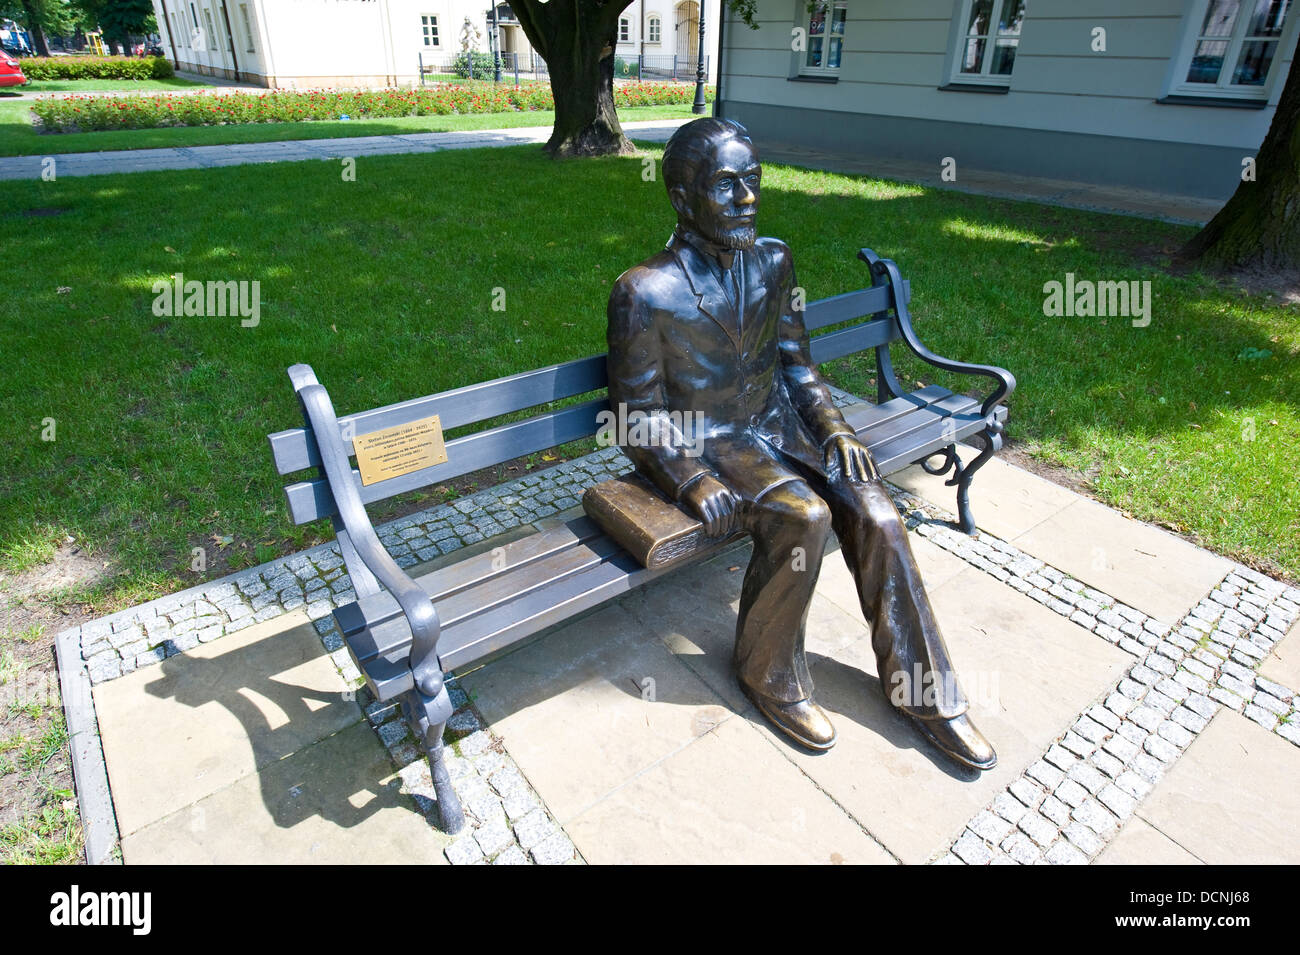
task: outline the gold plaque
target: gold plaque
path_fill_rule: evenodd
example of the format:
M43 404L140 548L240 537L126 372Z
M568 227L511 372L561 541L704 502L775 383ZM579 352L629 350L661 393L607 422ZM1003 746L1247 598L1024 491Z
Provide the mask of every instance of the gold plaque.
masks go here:
M354 440L354 449L363 485L368 485L421 470L448 461L439 416L435 415L406 424L358 436Z

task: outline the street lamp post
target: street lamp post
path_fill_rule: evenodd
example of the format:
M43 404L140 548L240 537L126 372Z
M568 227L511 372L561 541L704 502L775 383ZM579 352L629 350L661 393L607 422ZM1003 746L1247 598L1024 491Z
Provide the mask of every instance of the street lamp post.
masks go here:
M705 43L705 29L704 0L697 0L699 12L698 21L699 30L696 85L694 101L692 107L692 114L701 115L706 112L705 87L705 61L704 57Z
M495 1L490 12L489 28L494 59L494 83L500 84L502 80L501 68L502 64L500 52L500 41L498 11L499 6Z

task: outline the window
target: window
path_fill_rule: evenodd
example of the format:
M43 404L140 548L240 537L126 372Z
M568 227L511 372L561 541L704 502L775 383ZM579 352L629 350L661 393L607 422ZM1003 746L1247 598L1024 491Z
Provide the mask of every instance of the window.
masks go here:
M846 3L842 0L817 2L807 13L805 47L798 71L802 75L837 75L841 62L846 22Z
M423 45L427 47L435 47L439 46L438 21L436 15L421 15L421 21Z
M242 2L239 6L244 30L247 40L247 52L251 53L255 52L255 48L254 37L247 5Z
M1201 0L1193 5L1187 38L1176 65L1173 91L1179 94L1221 96L1227 98L1262 99L1267 96L1266 86L1275 68L1290 6L1289 0Z
M618 38L619 42L630 42L631 35L630 30L630 20L627 18L620 18L619 23L619 27Z
M661 19L657 16L653 16L648 19L647 42L656 44L661 42Z
M1026 10L1024 0L963 0L960 12L960 27L951 78L955 83L979 83L997 86L1009 85Z
M211 11L205 7L203 11L205 19L209 50L215 51L218 50L215 29L214 31Z

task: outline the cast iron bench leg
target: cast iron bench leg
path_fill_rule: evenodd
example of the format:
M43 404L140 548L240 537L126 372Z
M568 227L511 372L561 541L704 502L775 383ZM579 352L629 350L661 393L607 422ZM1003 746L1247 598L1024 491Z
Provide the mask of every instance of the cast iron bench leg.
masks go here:
M932 468L928 463L928 457L920 462L923 470L933 475L942 475L950 469L954 472L945 482L945 486L956 486L958 525L963 533L973 536L977 530L968 499L968 491L975 474L1002 446L1002 424L996 423L990 425L983 431L973 436L980 440L982 446L976 457L969 464L963 465L957 453L955 444L949 445L938 452L945 456L940 466Z
M404 694L403 703L407 719L427 757L443 829L451 835L463 829L465 819L458 797L451 782L445 763L445 745L443 736L446 724L454 710L447 690L440 680L438 692L435 696L428 696L417 687Z

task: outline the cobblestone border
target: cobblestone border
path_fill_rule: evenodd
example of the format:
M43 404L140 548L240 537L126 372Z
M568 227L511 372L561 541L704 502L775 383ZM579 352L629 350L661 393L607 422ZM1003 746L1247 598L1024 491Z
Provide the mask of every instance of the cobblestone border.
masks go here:
M1254 670L1300 615L1300 592L1243 567L1230 572L1212 593L1197 604L1174 631L1159 634L1144 628L1140 639L1111 640L1138 658L1124 676L1050 745L1043 755L971 820L937 864L1084 864L1093 861L1220 708L1229 707L1300 747L1300 693L1257 676Z
M1238 565L1174 627L1132 608L981 530L972 538L952 528L953 515L892 485L895 502L911 530L1137 658L1125 675L1049 746L1045 753L974 818L935 864L1086 864L1095 858L1222 705L1231 708L1300 747L1300 693L1256 675L1255 670L1300 615L1300 590Z

